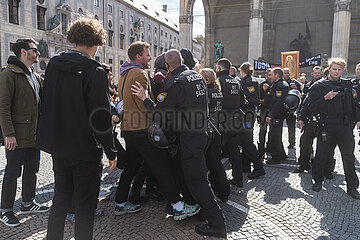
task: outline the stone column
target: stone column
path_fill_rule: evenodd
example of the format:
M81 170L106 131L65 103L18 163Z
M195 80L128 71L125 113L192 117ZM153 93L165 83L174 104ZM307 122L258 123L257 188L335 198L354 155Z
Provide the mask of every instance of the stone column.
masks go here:
M257 59L262 56L263 33L263 24L264 20L263 17L264 10L263 9L263 0L251 0L250 3L250 7L251 15L249 23L249 39L248 56L248 60L251 64L256 59Z
M348 57L349 45L350 32L351 14L350 8L351 0L335 0L334 11L333 33L332 44L332 52L331 57L339 57L344 59L347 61Z
M181 15L183 16L179 16L179 22L180 26L179 31L180 45L180 49L183 48L193 49L192 48L192 42L193 36L192 38L193 32L193 16L187 15Z

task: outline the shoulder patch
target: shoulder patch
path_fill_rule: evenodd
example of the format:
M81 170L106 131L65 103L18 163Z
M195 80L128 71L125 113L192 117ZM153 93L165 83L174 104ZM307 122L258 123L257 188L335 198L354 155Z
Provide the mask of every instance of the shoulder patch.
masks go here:
M254 86L250 86L249 88L248 86L248 91L251 93L255 92L255 87Z
M282 95L282 91L276 91L276 97L281 97Z
M157 101L159 102L163 102L164 101L166 96L167 96L167 93L160 93L157 97Z
M357 97L357 91L354 89L352 89L352 94L354 99L358 98Z

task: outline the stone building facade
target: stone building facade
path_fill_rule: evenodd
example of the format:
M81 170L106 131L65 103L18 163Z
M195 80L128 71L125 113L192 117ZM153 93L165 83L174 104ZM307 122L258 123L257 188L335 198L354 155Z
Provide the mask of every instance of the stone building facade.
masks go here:
M5 4L0 5L0 62L1 66L6 65L8 56L12 54L11 49L11 44L15 42L17 38L31 37L39 42L39 49L41 53L39 64L35 66L40 73L44 71L49 60L54 55L72 48L73 46L66 41L66 30L70 23L80 16L92 17L101 20L108 34L106 46L100 47L95 59L104 62L112 67L115 80L118 78L121 64L127 60L127 47L134 41L140 40L145 41L151 44L151 53L154 58L163 52L172 48L179 49L179 29L177 21L173 21L166 12L166 7L163 9L156 9L151 2L143 0L4 0ZM150 72L152 72L154 59L152 60Z
M224 56L230 59L234 65L239 65L243 62L261 58L270 63L280 63L280 55L282 51L301 50L301 57L319 54L329 57L341 57L348 60L348 72L353 75L356 63L360 62L360 0L298 0L294 1L264 0L203 0L205 19L205 62L207 66L213 66L215 61L215 52L214 45L219 39L224 45ZM193 8L195 0L180 0L180 47L191 46L191 40L193 17Z

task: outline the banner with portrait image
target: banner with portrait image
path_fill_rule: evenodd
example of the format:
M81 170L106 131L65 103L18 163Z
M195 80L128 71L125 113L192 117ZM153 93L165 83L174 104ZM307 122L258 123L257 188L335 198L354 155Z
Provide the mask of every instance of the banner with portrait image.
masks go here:
M282 68L288 68L290 73L290 78L295 78L296 80L299 75L299 51L293 51L291 52L281 52L281 60Z

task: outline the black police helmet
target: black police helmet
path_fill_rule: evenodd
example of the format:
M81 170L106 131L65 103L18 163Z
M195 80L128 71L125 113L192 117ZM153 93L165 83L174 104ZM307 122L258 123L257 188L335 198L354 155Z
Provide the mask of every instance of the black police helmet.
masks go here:
M295 89L291 89L293 90L290 90L287 96L285 96L284 105L284 107L288 110L292 112L296 110L300 103L301 99L301 95L299 91Z
M156 147L161 148L168 148L169 143L167 139L167 138L162 130L159 125L155 124L154 124L148 128L148 137L150 141L150 143Z

